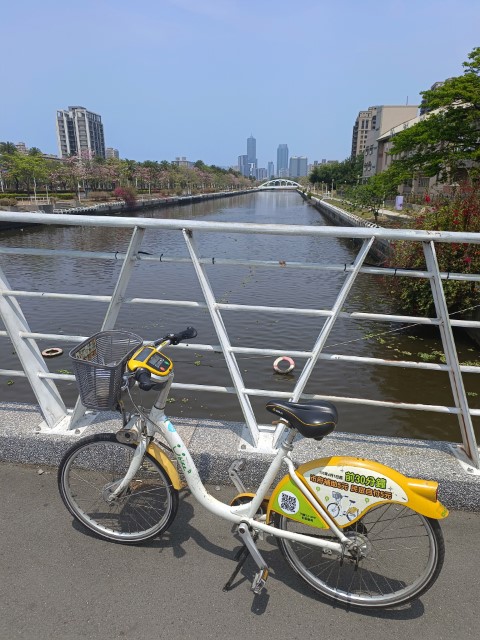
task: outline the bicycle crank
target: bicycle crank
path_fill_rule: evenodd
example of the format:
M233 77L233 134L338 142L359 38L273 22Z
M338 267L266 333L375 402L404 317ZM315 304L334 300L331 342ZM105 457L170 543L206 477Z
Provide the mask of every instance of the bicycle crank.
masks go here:
M266 563L260 553L255 543L255 541L247 524L242 522L238 527L238 532L259 570L255 575L252 584L251 589L255 594L259 594L265 586L269 571Z

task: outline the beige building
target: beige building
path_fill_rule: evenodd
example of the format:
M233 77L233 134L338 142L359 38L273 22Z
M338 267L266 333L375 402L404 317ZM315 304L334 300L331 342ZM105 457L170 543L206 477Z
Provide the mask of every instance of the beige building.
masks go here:
M364 156L363 179L368 178L383 170L385 161L383 145L379 145L378 140L396 127L402 127L409 121L416 118L418 114L419 105L393 106L383 105L369 108L369 110L373 112L371 129L368 131L364 147Z
M392 128L382 135L377 138L377 160L376 173L380 173L388 169L396 157L390 153L393 143L393 137L398 133L417 124L425 119L429 115L424 113L398 125ZM444 186L437 182L437 177L430 177L419 175L412 175L412 179L399 187L399 192L403 194L411 194L420 195L426 193L434 193L438 191L444 191Z
M360 111L353 127L351 155L352 158L362 154L364 151L368 132L371 130L376 118L376 107L370 107L368 110Z

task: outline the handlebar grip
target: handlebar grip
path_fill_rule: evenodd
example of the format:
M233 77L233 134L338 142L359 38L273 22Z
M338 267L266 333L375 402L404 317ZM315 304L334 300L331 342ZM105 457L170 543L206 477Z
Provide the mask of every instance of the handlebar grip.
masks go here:
M179 341L181 341L194 338L197 336L197 332L195 328L190 326L183 331L178 334L177 334L179 338Z
M135 379L137 380L139 388L142 390L147 391L151 390L155 384L151 380L151 375L149 371L145 369L139 368L135 373Z
M163 341L168 340L171 345L177 345L182 341L194 338L197 336L197 332L195 328L190 326L183 331L175 334L169 334L163 338L154 342L154 345L157 346L163 342Z

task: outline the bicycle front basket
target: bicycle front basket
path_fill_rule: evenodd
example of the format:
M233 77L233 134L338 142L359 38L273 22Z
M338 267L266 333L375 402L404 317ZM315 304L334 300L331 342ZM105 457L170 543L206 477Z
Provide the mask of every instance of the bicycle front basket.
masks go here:
M99 410L111 410L116 408L120 397L123 372L127 361L133 352L143 344L143 340L137 335L126 331L112 330L99 332L84 341L70 351L73 366L82 404L87 408Z

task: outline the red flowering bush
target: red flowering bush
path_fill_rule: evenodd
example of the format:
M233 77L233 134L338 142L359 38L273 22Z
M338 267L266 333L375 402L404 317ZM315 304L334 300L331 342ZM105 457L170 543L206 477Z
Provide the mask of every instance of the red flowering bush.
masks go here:
M113 191L113 195L118 198L120 198L124 200L128 207L133 208L136 203L136 193L134 189L130 187L118 187Z
M480 184L462 183L452 196L438 198L433 205L415 219L412 227L416 229L480 233ZM420 278L395 277L388 280L389 287L393 284L393 293L399 301L403 309L415 314L434 315L434 305L429 279ZM480 274L480 244L456 243L435 243L435 247L440 271L449 273ZM447 279L442 281L445 294L450 313L465 310L480 303L480 283ZM389 262L392 267L406 269L427 270L422 245L417 242L398 242L393 245L393 254Z

